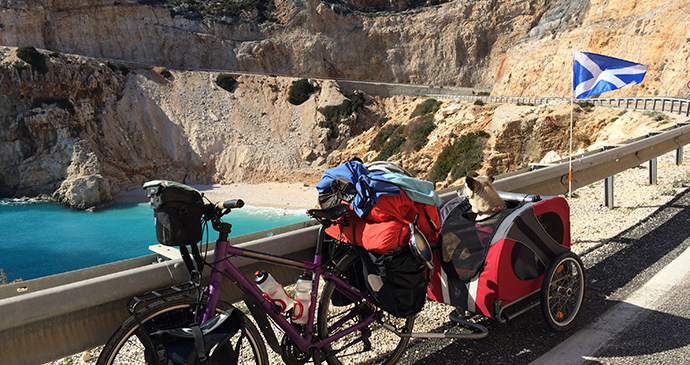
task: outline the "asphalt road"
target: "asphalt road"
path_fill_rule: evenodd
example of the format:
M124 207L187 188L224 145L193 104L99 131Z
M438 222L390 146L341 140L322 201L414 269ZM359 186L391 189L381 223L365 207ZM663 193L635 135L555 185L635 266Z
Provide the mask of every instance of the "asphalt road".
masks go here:
M554 333L544 324L538 307L503 325L488 319L483 323L489 330L489 336L480 340L413 340L400 364L529 364L533 362L548 364L580 363L585 364L690 364L690 275L681 275L682 280L662 295L659 283L668 283L668 271L659 275L662 270L690 247L690 190L686 190L637 225L581 255L586 270L588 285L584 303L575 327L566 333ZM566 353L570 358L553 356L556 347L569 349L581 343L603 324L615 329L592 342L597 342L593 349ZM658 291L648 294L653 297L640 301L639 297L650 289ZM675 265L690 266L685 254ZM621 322L610 322L612 317Z

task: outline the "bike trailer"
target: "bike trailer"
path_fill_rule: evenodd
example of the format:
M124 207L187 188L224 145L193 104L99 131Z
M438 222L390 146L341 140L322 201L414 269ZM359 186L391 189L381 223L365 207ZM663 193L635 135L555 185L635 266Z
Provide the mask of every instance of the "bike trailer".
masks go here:
M441 207L442 232L441 237L442 244L435 247L433 251L434 266L428 288L428 298L504 322L531 308L539 305L543 276L554 260L562 254L569 251L570 236L569 208L566 200L560 197L540 197L499 192L506 203L507 208L482 221L469 220L466 214L472 208L464 197L456 197Z

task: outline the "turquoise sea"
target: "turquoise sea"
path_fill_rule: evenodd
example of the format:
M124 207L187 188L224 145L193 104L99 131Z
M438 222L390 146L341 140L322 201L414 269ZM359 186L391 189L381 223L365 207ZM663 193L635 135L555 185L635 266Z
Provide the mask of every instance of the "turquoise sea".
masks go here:
M59 204L25 200L0 200L0 269L4 270L8 282L18 279L28 280L83 268L150 254L149 246L157 243L155 233L153 211L148 204L122 203L94 212L75 211ZM222 219L233 224L232 237L308 220L305 210L287 210L246 206L240 209L235 209Z

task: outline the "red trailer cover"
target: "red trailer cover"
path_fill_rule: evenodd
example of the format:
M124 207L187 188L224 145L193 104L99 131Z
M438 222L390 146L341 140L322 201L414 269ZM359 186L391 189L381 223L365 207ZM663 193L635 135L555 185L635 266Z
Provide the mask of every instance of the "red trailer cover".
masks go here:
M469 238L466 229L462 236L463 242L489 242L484 262L477 275L469 280L462 280L452 265L444 261L443 247L434 251L434 267L428 289L428 295L430 299L445 303L482 315L494 317L496 308L506 306L519 299L523 298L540 289L544 268L557 253L566 250L570 247L570 233L569 208L566 200L557 196L536 202L521 203L506 201L508 208L502 219L493 229L493 235L489 240ZM467 226L477 228L477 238L486 232L477 222L467 221ZM446 231L448 218L443 223L443 245L446 245ZM464 249L461 243L456 250Z

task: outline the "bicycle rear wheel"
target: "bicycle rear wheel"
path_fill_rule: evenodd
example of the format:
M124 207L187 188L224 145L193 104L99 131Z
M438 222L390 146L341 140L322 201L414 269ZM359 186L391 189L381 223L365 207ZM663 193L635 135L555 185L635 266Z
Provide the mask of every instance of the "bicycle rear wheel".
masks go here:
M196 301L192 298L180 296L172 299L156 303L142 310L138 315L140 322L133 317L128 318L109 339L98 358L97 365L142 364L153 363L153 357L154 349L150 348L150 342L145 339L145 334L141 326L147 328L154 326L158 329L167 329L185 327L194 322ZM239 349L239 364L268 364L268 358L264 342L256 327L243 313L242 315L243 322L238 332L230 340L233 347ZM230 304L223 302L219 302L217 312L221 313L231 308Z
M360 331L356 331L338 340L331 343L323 348L327 362L331 365L354 364L394 364L401 358L405 351L409 341L409 337L401 337L382 327L382 323L390 324L400 333L411 333L416 316L411 316L407 318L400 318L384 313L383 318ZM326 281L319 303L317 324L319 337L323 339L355 324L362 318L371 313L375 308L371 303L362 301L343 305L334 305L333 299L339 304L344 304L337 298L342 295L333 281ZM343 257L335 267L335 273L341 277L345 277L348 270L361 259L356 252L351 252ZM344 320L349 316L350 320Z

